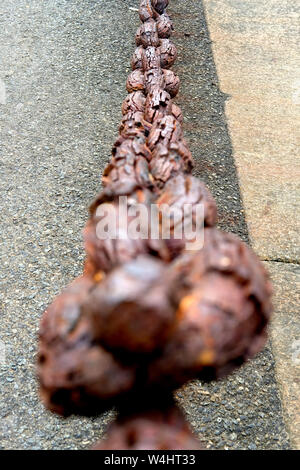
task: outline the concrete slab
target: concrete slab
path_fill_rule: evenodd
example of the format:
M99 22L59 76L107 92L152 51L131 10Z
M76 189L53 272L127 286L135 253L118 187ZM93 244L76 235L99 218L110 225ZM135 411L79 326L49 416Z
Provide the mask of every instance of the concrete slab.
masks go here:
M121 116L121 102L126 95L125 86L139 16L132 10L138 6L138 0L111 2L103 0L53 0L47 3L36 0L2 0L0 4L0 85L0 133L1 145L0 188L3 205L0 227L3 238L0 249L1 274L0 373L0 449L84 449L100 438L112 416L111 412L94 420L76 417L64 420L48 413L39 402L35 373L36 335L42 310L67 283L82 272L83 251L81 231L87 217L87 206L99 189L100 173L110 157L110 151ZM225 230L238 232L247 241L247 229L243 215L238 182L224 110L224 94L220 91L202 4L193 0L175 0L171 2L177 32L175 39L181 52L177 67L183 84L180 102L184 108L187 135L197 162L196 173L203 177L217 198L221 213L220 224ZM274 371L274 359L268 347L257 359L226 380L206 386L196 383L189 384L178 396L196 431L205 438L211 448L284 449L289 448Z
M275 311L270 329L272 343L272 347L276 361L276 374L281 394L285 417L290 436L292 449L300 449L300 313L299 309L300 301L300 269L299 265L267 262L265 264L271 275L273 281L275 293L274 303L275 307Z
M234 156L238 171L246 218L253 247L262 259L288 261L292 262L299 259L299 226L300 172L299 145L300 141L299 125L300 61L298 37L299 7L296 2L273 0L204 0L205 7L221 90L228 95L225 108L234 151Z
M292 448L299 448L300 436L299 412L300 394L299 370L300 338L299 299L296 292L299 281L299 191L300 171L299 148L300 60L298 42L298 31L299 9L296 3L285 1L269 0L262 2L258 0L203 0L205 7L221 91L229 95L224 108L232 141L234 159L237 167L251 244L262 259L277 261L265 263L274 281L275 301L276 308L270 331L272 339L272 349L276 366L276 376L280 388L285 420L289 431Z

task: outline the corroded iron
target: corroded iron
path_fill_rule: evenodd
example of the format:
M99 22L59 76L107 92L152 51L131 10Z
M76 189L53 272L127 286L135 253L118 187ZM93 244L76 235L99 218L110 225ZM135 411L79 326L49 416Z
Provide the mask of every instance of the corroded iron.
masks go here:
M164 407L160 406L140 411L134 410L132 412L120 413L116 421L109 427L106 438L95 445L91 450L167 450L171 449L176 450L203 450L204 448L199 441L193 434L183 414L176 405L163 403Z
M266 340L266 328L271 312L271 288L268 276L259 260L248 247L233 235L222 233L216 229L217 211L214 199L203 183L191 175L193 159L182 132L182 111L173 101L179 90L179 77L169 69L177 58L177 49L169 38L174 27L165 10L169 1L141 0L139 13L142 23L136 35L137 47L131 60L132 70L126 84L128 94L122 106L123 117L112 153L112 159L102 175L103 190L91 206L89 219L84 232L85 247L87 254L83 275L66 289L44 313L40 329L38 367L42 398L47 408L64 415L75 413L92 415L115 404L122 406L129 396L150 397L159 390L162 397L190 379L212 380L225 375L261 350ZM179 411L166 405L165 412L157 403L152 410L131 410L111 427L107 441L96 446L100 449L184 449L197 447ZM127 196L126 209L143 203L145 226L152 224L151 205L155 205L160 217L159 236L163 230L161 221L167 209L178 210L189 204L193 226L199 222L196 206L203 204L204 247L196 251L186 251L186 237L175 237L176 229L185 223L182 218L172 222L170 239L155 237L150 230L145 236L130 238L125 228L133 218L129 213L119 224L118 229L124 236L120 239L99 237L97 231L102 209L117 218L121 210L120 196Z

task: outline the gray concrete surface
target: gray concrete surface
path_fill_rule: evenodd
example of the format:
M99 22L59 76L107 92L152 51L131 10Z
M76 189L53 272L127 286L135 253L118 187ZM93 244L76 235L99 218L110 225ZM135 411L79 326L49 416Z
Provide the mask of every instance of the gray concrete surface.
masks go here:
M228 95L225 105L225 112L232 143L233 156L236 164L250 237L250 241L257 254L264 260L273 278L275 305L275 310L270 330L276 367L276 375L292 447L300 449L300 368L299 259L300 162L299 158L300 86L299 22L300 16L300 4L296 2L273 0L243 0L223 0L217 1L203 0L207 17L210 34L213 41L213 52L221 90Z
M265 264L271 275L275 289L274 303L276 308L270 331L272 343L272 347L276 361L276 375L279 387L283 405L285 422L289 433L291 445L293 449L300 449L300 326L299 315L300 293L299 284L300 274L300 269L299 265L290 263L278 263L266 262Z
M300 62L299 39L300 4L289 0L203 0L205 6L221 90L228 95L225 108L236 163L239 177L251 242L256 252L263 260L297 263L300 257L299 235L300 229L300 164L299 153L300 133L299 129L300 115Z
M36 336L40 317L44 308L62 288L82 271L83 252L81 231L87 217L87 206L99 189L101 172L110 155L110 150L121 117L120 106L126 93L124 89L138 16L131 10L137 7L138 0L110 2L98 0L2 0L0 7L0 91L1 186L2 204L1 233L1 303L0 340L5 347L6 357L0 352L0 449L76 449L87 448L102 435L112 412L93 420L75 417L65 420L49 414L39 402L35 377ZM196 171L207 183L217 198L220 209L220 224L224 229L237 232L247 240L247 229L243 215L239 187L224 110L225 97L220 91L202 4L191 0L173 0L171 9L177 30L173 38L181 50L176 68L182 79L182 90L178 102L184 109L186 134L197 162ZM204 386L195 381L178 392L178 398L196 431L212 449L286 449L289 445L274 373L274 359L268 348L251 363L224 381Z

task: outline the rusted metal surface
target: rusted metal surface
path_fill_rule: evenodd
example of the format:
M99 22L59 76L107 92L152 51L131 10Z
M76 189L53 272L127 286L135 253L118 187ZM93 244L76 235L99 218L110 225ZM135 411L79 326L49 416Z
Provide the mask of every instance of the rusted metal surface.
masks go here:
M109 406L110 399L125 391L129 391L135 382L135 369L121 364L109 351L105 350L97 340L92 322L82 314L83 305L95 283L91 277L83 276L71 284L54 302L47 310L42 319L40 329L39 368L39 375L41 383L41 396L44 403L50 410L63 415L74 413L92 414L101 411L103 406L99 399L100 396L104 406Z
M266 340L266 328L271 312L270 296L271 287L264 268L254 253L234 235L221 232L213 228L207 228L205 232L205 243L203 249L194 254L181 254L172 265L172 298L177 308L175 325L160 357L149 366L149 381L178 385L182 384L187 380L196 377L206 380L216 379L225 375L261 350Z
M109 427L106 439L96 444L91 450L167 450L171 449L176 450L203 450L205 449L196 438L193 434L181 411L173 404L163 404L166 406L144 410L139 412L136 410L131 413L121 413L115 422Z
M178 54L169 37L173 28L165 9L168 1L141 1L140 17L143 22L136 35L137 48L131 61L133 70L125 84L129 93L122 106L123 116L111 161L105 170L102 181L104 189L92 205L84 236L87 255L83 276L66 289L46 311L41 322L38 371L41 384L41 396L47 407L63 415L74 413L93 414L123 400L128 394L158 389L166 393L194 377L211 380L226 374L263 348L266 337L266 327L271 311L270 299L271 289L267 274L259 261L249 248L234 236L222 233L214 228L217 217L216 205L208 189L191 174L193 159L183 136L181 111L172 101L179 88L179 78L169 69ZM119 196L127 196L126 208L141 202L145 208L145 223L151 224L150 209L154 203L162 216L165 207L181 209L186 204L190 204L193 224L197 222L196 205L203 204L204 248L198 251L186 252L186 240L173 237L175 222L171 228L171 238L157 240L150 231L146 237L130 238L125 229L131 216L127 216L117 228L126 235L120 239L98 238L97 227L100 219L99 212L103 208L116 218L121 209ZM153 413L144 423L143 418L121 420L112 428L107 446L127 445L128 428L142 433L135 441L137 446L147 445L142 432L154 436L157 425L165 414L159 411L159 419ZM170 422L166 421L166 441L169 449L186 448L186 443L177 444L178 429L170 430ZM150 448L161 448L155 438Z

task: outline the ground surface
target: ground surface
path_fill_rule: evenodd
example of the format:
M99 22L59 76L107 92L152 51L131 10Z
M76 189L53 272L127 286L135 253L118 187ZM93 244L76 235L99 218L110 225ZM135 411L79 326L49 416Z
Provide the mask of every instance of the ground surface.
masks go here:
M113 412L93 420L75 417L65 420L49 414L39 402L35 377L36 336L40 317L45 307L66 284L82 272L83 253L81 232L87 217L87 206L100 189L100 176L110 156L110 151L121 116L121 103L126 94L124 86L134 45L133 38L139 21L135 10L139 1L63 0L2 0L0 7L0 137L1 144L0 185L3 204L1 222L2 242L1 246L0 397L0 449L76 449L87 448L102 436ZM171 11L176 28L174 39L180 50L176 69L183 83L178 101L185 115L185 129L196 163L195 173L205 181L217 199L220 215L220 227L235 232L249 241L239 186L239 179L225 113L225 94L221 92L204 10L207 2L187 0L173 0ZM213 449L287 449L290 444L285 410L282 406L272 351L269 346L258 358L226 380L206 386L194 382L178 392L178 398L186 412L195 431ZM290 283L288 276L286 282L289 289Z

